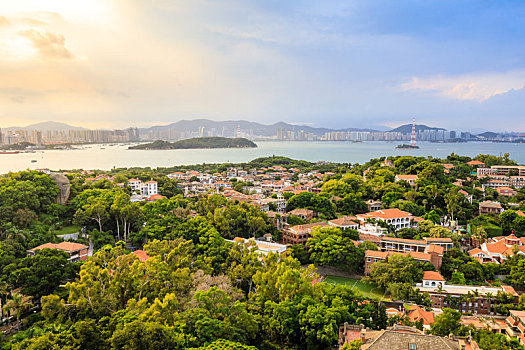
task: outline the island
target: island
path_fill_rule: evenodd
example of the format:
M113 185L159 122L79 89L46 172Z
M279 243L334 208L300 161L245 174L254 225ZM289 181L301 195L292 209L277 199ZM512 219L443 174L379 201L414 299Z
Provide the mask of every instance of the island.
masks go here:
M128 149L139 150L161 150L184 149L201 149L224 148L256 148L257 146L255 143L245 138L235 138L213 137L200 137L198 138L193 138L177 141L172 143L166 141L158 140L151 143L137 145L128 147Z
M401 144L395 147L397 149L419 149L419 146L415 145L407 144Z

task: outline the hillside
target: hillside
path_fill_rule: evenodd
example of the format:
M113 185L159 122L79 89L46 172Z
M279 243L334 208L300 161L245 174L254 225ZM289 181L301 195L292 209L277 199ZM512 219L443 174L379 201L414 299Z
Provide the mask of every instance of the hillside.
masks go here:
M391 132L399 132L404 134L411 133L412 129L412 124L405 124L391 130ZM430 130L443 130L445 131L447 129L435 127L431 127L421 124L420 125L416 124L416 132Z
M200 138L194 138L182 140L173 143L160 140L155 141L151 143L128 147L128 149L143 150L160 150L183 149L201 149L224 148L255 148L258 146L253 142L244 138L235 138L213 137L204 137Z
M303 131L320 136L327 132L334 131L334 129L326 128L318 128L305 125L295 125L283 122L280 122L268 125L241 120L219 121L214 121L206 119L196 119L194 120L182 120L171 124L140 129L141 135L147 135L150 131L157 132L175 131L182 132L199 132L199 129L203 127L207 130L213 129L223 132L223 136L228 136L232 137L236 135L238 125L243 130L250 130L254 135L269 136L275 136L281 128L284 132L291 131ZM347 128L345 129L339 129L336 131L376 131L369 129Z
M45 132L46 131L58 131L81 130L85 130L85 128L73 126L59 122L50 121L46 122L43 122L30 125L23 127L9 127L4 130L16 130L18 129L31 131L33 130L37 130Z

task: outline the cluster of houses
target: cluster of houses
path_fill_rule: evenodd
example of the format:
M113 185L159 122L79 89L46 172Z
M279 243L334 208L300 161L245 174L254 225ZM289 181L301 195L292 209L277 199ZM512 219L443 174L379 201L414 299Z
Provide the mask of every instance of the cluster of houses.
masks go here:
M415 228L422 219L398 208L384 209L380 201L368 200L366 213L323 221L316 218L317 213L312 210L301 208L286 212L287 202L282 193L298 194L303 192L320 193L320 181L335 174L315 172L303 173L298 169L289 169L279 166L247 170L231 167L221 173L211 173L195 171L175 172L166 176L177 181L177 185L187 197L217 193L234 202L245 202L256 206L266 213L274 226L282 232L282 243L272 242L270 234L258 240L237 238L232 241L253 246L261 257L271 252L284 256L291 245L306 245L313 229L332 227L356 230L360 236L355 245L365 241L373 242L379 249L365 251L364 274L369 276L373 263L385 261L396 255L408 255L420 264L432 264L437 271L441 268L443 255L454 246L452 239L427 237L418 240L390 237L386 234L409 228ZM472 318L465 318L462 322L518 338L525 346L525 312L513 311L507 319L498 318L495 311L497 294L505 293L518 302L518 293L510 286L492 287L448 284L439 272L425 271L422 282L412 287L417 291L429 295L434 311L427 311L416 305L391 306L387 310L388 316L407 316L412 322L421 321L426 329L433 321L434 313L444 307L476 315ZM380 331L371 331L360 327L344 325L340 332L340 345L356 339L362 340L362 349L392 348L393 344L403 344L398 348L409 349L444 348L457 349L479 349L472 339L455 337L443 338L427 335L414 328L398 326ZM495 189L502 196L515 196L515 190L525 186L525 166L494 166L487 168L483 162L472 161L467 163L472 169L472 176L485 179L481 191L488 187ZM501 263L513 254L525 254L525 239L512 235L492 238L476 245L467 253L481 263ZM129 179L127 184L132 192L131 201L153 201L162 197L156 181L143 182L137 179ZM30 250L27 254L34 254L35 250L46 248L60 249L67 252L71 261L86 260L88 247L64 242L57 245L43 245ZM479 214L500 214L505 210L500 203L486 200L479 203ZM406 182L413 190L418 188L418 175L395 175L395 182ZM114 178L103 175L85 178L86 183L106 179L115 182ZM306 224L291 226L287 220L292 216L301 218ZM147 254L141 251L135 251L140 260L148 259ZM463 189L459 191L472 203L472 196ZM455 167L451 164L443 164L446 174ZM385 160L381 166L393 167L392 161ZM463 181L459 180L453 184L462 188ZM480 314L488 317L491 321L478 317ZM366 181L367 170L363 176ZM115 184L122 187L126 184ZM525 215L518 211L518 215Z
M195 171L180 172L176 172L166 175L171 179L179 180L179 188L181 188L186 196L193 196L203 193L218 192L222 190L233 189L236 183L241 182L251 185L244 188L257 198L264 198L278 193L289 192L296 194L302 192L318 192L321 190L314 185L326 176L335 175L332 173L322 173L315 171L307 173L301 173L299 169L295 168L287 169L280 166L273 166L269 168L264 167L257 169L244 170L240 168L230 167L225 172L212 174ZM297 179L291 180L296 175Z

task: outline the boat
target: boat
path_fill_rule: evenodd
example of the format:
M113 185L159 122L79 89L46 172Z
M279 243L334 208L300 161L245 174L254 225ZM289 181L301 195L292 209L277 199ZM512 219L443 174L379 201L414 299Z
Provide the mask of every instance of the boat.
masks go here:
M35 159L31 160L32 163L36 163L37 161L38 160L33 160Z
M17 151L0 151L0 154L18 154L21 152Z

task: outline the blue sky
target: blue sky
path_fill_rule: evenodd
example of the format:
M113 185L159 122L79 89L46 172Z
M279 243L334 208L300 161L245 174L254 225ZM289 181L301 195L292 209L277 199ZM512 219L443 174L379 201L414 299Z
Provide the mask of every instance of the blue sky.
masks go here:
M170 123L181 119L206 118L218 120L243 119L268 123L282 121L337 128L383 125L395 126L410 121L413 115L419 123L461 130L478 129L525 131L525 1L298 1L203 0L102 1L51 0L46 2L23 0L14 5L6 0L0 0L0 7L6 14L0 17L0 71L0 100L5 108L0 113L3 124L21 124L47 120L56 120L89 127L118 127Z

